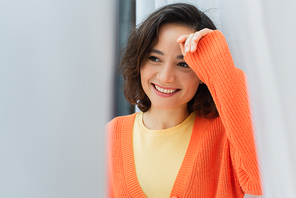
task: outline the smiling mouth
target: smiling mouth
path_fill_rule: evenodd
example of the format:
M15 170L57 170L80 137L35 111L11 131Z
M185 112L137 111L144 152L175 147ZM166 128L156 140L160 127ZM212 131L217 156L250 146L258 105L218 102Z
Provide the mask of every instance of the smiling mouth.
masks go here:
M175 92L181 89L165 89L158 86L154 84L153 85L157 91L162 92L160 93L170 94Z

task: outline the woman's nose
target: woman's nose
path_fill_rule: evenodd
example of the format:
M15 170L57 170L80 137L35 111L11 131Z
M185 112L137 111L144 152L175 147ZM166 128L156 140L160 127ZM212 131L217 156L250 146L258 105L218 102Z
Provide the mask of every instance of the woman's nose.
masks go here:
M160 69L158 73L158 77L161 82L166 83L173 82L175 79L175 75L174 68L172 64L165 64L161 66Z

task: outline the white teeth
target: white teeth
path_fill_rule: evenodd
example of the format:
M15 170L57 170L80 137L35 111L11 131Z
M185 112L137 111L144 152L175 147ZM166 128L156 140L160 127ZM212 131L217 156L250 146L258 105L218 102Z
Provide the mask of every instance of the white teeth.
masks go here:
M172 93L176 91L178 89L164 89L156 85L155 84L155 88L159 91L163 93Z

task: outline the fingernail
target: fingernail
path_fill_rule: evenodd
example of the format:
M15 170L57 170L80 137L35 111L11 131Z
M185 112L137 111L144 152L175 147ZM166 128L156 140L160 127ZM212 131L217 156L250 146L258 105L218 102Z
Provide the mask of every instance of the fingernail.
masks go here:
M185 48L185 52L188 52L189 50L189 46L186 46Z
M192 44L191 46L191 50L193 50L195 46Z

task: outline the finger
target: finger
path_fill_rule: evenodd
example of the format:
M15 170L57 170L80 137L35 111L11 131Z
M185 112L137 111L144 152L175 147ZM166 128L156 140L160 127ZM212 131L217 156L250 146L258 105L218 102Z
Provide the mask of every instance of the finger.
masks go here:
M194 35L191 41L191 51L193 54L196 50L198 41L195 41L195 39L199 36L199 32L197 31Z
M177 39L178 44L179 43L181 43L185 42L189 35L183 35L181 36Z
M191 46L191 41L194 35L195 34L190 34L186 40L185 43L185 53L186 53L190 52Z
M203 29L195 33L193 38L191 42L192 42L191 45L192 46L191 51L193 54L196 51L198 42L205 36L209 33L213 31L213 30L206 28Z
M180 43L179 45L180 45L182 55L185 56L186 55L185 50L184 43Z
M199 33L195 34L194 38L193 39L197 44L201 38L205 36L209 33L213 31L213 30L206 28L203 29L197 32Z

